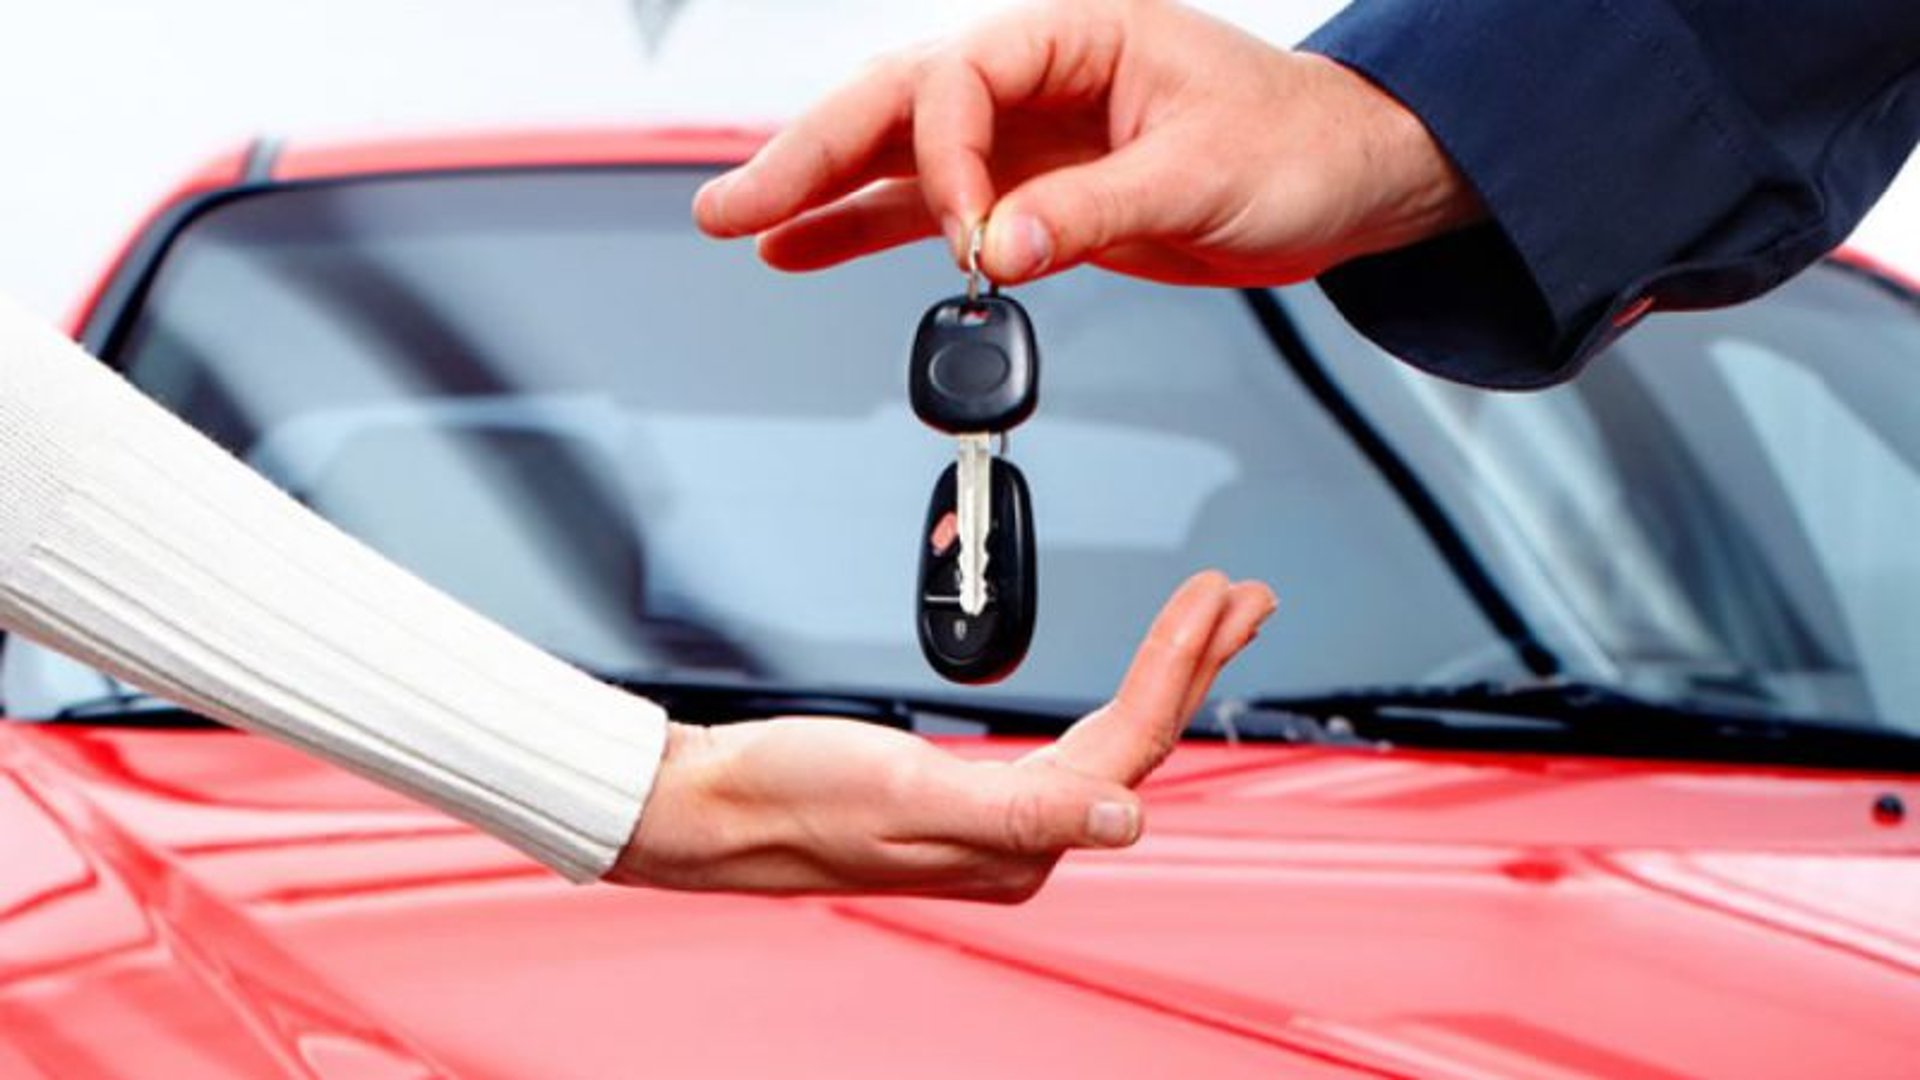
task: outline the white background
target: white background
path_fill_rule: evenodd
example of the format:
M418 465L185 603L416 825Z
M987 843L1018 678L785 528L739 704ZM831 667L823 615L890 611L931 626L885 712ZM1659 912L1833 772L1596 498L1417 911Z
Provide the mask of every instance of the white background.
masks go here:
M669 24L664 41L649 49L642 22L675 5L663 0L0 0L0 90L7 146L0 170L0 286L51 317L62 316L139 217L200 160L255 135L326 136L611 120L775 121L798 110L877 51L958 27L998 4L947 0L690 0ZM1855 238L1856 246L1912 271L1920 271L1920 168L1911 166ZM1331 0L1203 3L1275 41L1292 42L1339 5Z

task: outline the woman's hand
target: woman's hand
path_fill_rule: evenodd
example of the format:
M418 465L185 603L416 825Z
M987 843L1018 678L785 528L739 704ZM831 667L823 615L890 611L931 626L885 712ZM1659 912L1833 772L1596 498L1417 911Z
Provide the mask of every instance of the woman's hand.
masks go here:
M1089 847L1125 847L1138 839L1144 820L1133 789L1169 754L1222 667L1253 638L1276 604L1268 587L1207 572L1192 578L1175 593L1149 630L1116 696L1045 747L1013 763L964 761L911 734L866 723L833 718L788 718L707 728L673 724L666 755L639 825L608 880L673 888L778 893L821 892L907 893L1014 902L1034 894L1066 850Z
M984 270L999 283L1015 283L1085 262L1160 281L1215 285L1275 285L1303 279L1350 258L1408 244L1479 218L1479 202L1415 116L1363 77L1326 58L1272 47L1218 20L1165 0L1056 0L1012 10L949 42L886 58L792 123L746 165L708 184L694 201L697 223L715 237L758 235L761 256L781 269L813 269L942 233L963 266L970 228L985 220Z

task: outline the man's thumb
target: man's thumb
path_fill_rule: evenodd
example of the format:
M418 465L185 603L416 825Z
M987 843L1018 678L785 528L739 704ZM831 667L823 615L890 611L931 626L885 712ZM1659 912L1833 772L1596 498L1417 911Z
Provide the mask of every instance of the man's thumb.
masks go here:
M989 217L982 255L983 270L996 282L1016 283L1083 263L1103 250L1150 237L1161 231L1168 212L1167 200L1182 196L1157 183L1151 157L1136 142L1098 160L1045 172L1011 191L996 204Z

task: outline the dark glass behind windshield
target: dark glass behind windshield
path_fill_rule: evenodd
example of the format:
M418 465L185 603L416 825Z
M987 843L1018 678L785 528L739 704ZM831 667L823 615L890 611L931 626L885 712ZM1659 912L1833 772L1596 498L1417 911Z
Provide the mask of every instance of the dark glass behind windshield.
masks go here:
M1853 719L1920 731L1920 305L1892 285L1841 265L1823 265L1753 303L1724 310L1651 318L1570 384L1537 394L1486 394L1446 384L1388 360L1349 332L1320 297L1298 294L1292 307L1345 386L1386 429L1489 559L1503 590L1530 613L1572 672L1649 697L1823 719Z
M604 672L736 675L787 684L945 690L919 657L910 617L923 503L952 445L916 421L905 402L906 347L921 311L964 283L939 247L928 244L819 275L787 276L764 269L747 246L698 237L688 218L696 171L601 170L363 181L248 196L205 214L173 246L117 361L134 381L322 514L541 645ZM1392 493L1298 385L1236 293L1166 288L1081 270L1018 291L1036 321L1043 352L1040 411L1011 441L1032 487L1040 542L1040 627L1028 662L997 694L1096 700L1109 694L1156 606L1189 573L1209 565L1274 583L1282 613L1226 679L1227 694L1290 692L1359 683L1518 677L1522 672Z

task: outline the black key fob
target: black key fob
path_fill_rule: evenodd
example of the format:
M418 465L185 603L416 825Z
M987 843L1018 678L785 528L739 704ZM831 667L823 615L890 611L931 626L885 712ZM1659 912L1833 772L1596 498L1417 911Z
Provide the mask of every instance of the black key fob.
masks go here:
M1003 295L989 294L972 298L957 296L938 302L925 313L917 329L910 359L909 385L911 404L921 421L950 434L1007 431L1027 419L1037 404L1039 355L1031 322L1021 304Z
M950 681L972 684L995 682L1013 673L1029 649L1036 620L1037 588L1034 530L1028 486L1018 467L997 457L991 464L991 529L987 538L986 605L978 615L967 615L960 603L960 541L956 506L957 466L948 466L935 485L922 536L916 625L923 653L934 670Z

